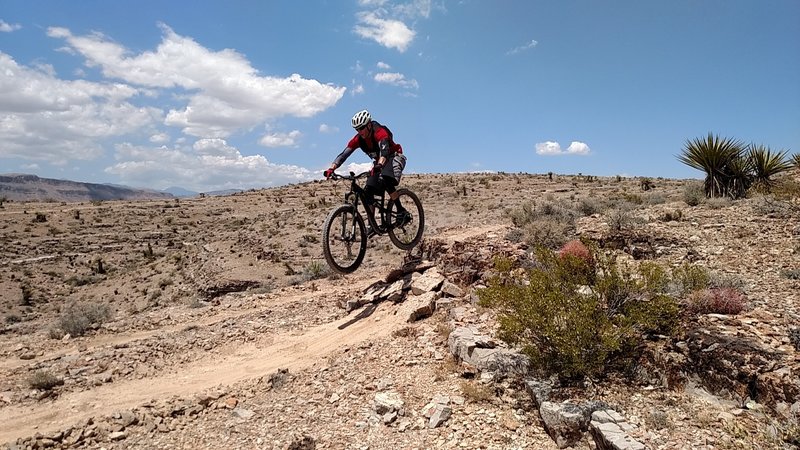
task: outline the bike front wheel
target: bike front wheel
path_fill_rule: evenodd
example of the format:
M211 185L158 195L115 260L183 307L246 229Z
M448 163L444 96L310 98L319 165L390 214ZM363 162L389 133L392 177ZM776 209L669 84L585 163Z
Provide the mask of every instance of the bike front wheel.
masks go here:
M397 189L397 200L391 200L388 206L392 225L388 231L390 239L394 245L403 250L410 250L419 243L422 237L424 229L424 213L422 205L417 195L407 189ZM405 213L399 212L397 206L398 201L405 209Z
M367 244L366 228L363 219L352 205L345 204L338 207L329 214L323 227L323 251L326 261L333 270L342 274L352 273L359 267L363 260L366 252Z

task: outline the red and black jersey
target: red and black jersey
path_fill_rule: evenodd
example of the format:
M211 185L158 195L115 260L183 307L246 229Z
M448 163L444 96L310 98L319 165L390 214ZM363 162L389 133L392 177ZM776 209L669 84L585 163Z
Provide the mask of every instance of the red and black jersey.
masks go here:
M367 154L372 159L377 161L380 156L388 157L396 153L402 153L402 147L393 141L393 137L392 133L388 128L373 120L370 123L373 130L369 138L366 139L357 134L349 141L346 147L338 157L333 161L337 166L341 166L344 161L350 156L355 149L359 148Z

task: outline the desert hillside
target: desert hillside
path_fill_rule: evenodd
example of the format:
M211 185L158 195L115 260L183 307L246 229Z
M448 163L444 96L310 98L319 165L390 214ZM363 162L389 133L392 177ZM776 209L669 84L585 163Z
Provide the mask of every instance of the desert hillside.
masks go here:
M680 449L789 448L800 443L800 206L798 198L755 195L737 201L698 198L696 180L517 174L435 174L406 176L401 184L419 194L426 210L425 240L415 251L400 252L385 235L371 239L364 264L353 274L341 276L329 272L322 254L321 229L328 212L343 201L345 182L319 181L218 197L109 201L6 202L0 208L0 443L9 448L334 448L351 449L446 448L619 448ZM538 240L555 248L575 237L595 244L601 253L633 268L647 262L664 268L699 267L742 296L743 308L729 313L705 312L684 320L673 335L649 334L634 365L569 384L534 376L524 357L499 337L498 311L478 302L481 290L491 285L499 256L533 268ZM546 226L529 218L567 211Z
M163 199L172 198L172 195L162 192L103 184L89 183L46 178L41 178L35 175L25 174L0 174L0 199L15 201L68 202L82 202L116 200L130 200Z

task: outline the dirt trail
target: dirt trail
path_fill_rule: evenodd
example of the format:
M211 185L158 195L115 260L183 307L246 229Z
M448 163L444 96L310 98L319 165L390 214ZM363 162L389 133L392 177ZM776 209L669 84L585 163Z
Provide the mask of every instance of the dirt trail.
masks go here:
M44 361L95 349L100 347L120 345L146 339L160 334L177 332L191 326L209 326L232 318L243 317L266 308L279 306L298 301L300 297L309 295L305 291L295 294L276 296L256 306L242 309L241 308L218 311L206 316L198 317L184 322L180 322L174 325L164 326L150 330L100 335L72 343L67 347L39 356L36 360L30 361L14 358L0 360L0 370L10 370L20 367L34 365L39 361ZM356 286L367 285L362 279Z
M214 353L180 368L175 373L135 380L114 382L90 390L64 394L52 402L23 406L12 406L0 409L0 442L13 442L18 438L61 430L91 417L109 415L116 411L134 408L153 399L165 399L173 396L186 397L220 385L231 385L244 380L265 376L281 368L297 371L308 367L338 349L385 336L404 323L395 304L381 303L374 308L358 310L344 318L298 332L288 332L270 336L270 346L233 343L220 346ZM254 308L221 312L182 323L153 330L98 337L82 344L85 349L145 339L159 333L175 332L190 325L209 324L248 313L266 307L278 307L296 301L309 292L299 292L275 297ZM494 224L477 227L457 227L442 231L433 237L449 242L464 240L488 233L501 232L506 226ZM324 292L331 294L341 288L351 292L359 291L375 279L365 272L351 276L347 288L330 285L322 286L317 296ZM26 361L8 359L0 362L0 368L9 369L31 363ZM71 347L46 355L52 357L79 351Z
M227 356L221 358L210 356L180 369L178 373L105 385L92 390L63 395L52 403L26 407L10 407L0 410L0 442L14 441L18 438L62 429L93 416L107 415L116 411L133 408L152 399L163 399L173 396L188 396L219 385L230 385L243 380L255 378L270 374L280 368L286 368L295 371L308 367L336 349L385 336L404 322L402 317L396 314L397 308L391 304L379 304L370 315L356 312L342 319L306 330L301 334L281 334L273 337L273 344L267 346L245 345L236 344L220 351Z

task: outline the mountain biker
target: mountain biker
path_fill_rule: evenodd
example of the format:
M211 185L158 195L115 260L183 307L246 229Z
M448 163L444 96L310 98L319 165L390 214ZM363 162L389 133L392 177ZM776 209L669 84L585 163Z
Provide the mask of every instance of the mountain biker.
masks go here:
M328 169L324 171L324 176L329 179L336 168L341 166L350 155L358 148L365 152L374 162L365 186L366 195L365 204L369 213L374 215L373 196L382 194L384 191L389 193L390 198L396 202L400 223L405 223L410 219L410 215L400 203L396 189L402 176L402 172L406 164L406 158L403 154L402 147L394 142L392 133L387 127L372 119L371 114L366 110L361 110L352 117L351 124L357 133L348 143L343 151L337 156ZM375 231L370 228L367 233L370 237Z

